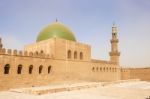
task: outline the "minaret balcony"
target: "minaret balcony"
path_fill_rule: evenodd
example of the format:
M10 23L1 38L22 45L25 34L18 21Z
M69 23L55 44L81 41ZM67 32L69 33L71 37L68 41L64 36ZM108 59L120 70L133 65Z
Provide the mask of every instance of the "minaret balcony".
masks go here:
M113 39L112 38L111 43L118 43L120 41L117 39Z
M114 52L109 52L109 55L112 56L120 56L120 52L116 51Z

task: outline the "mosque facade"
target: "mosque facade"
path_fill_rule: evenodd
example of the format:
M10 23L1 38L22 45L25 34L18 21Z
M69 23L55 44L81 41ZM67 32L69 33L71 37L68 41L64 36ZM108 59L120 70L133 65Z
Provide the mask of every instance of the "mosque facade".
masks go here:
M119 64L119 59L120 53L118 50L118 43L119 41L117 37L117 28L114 24L112 27L112 37L110 41L111 43L111 52L109 52L110 57L110 61L100 60L96 60L91 58L91 47L90 45L81 43L77 41L73 33L65 26L61 23L57 22L54 22L43 29L39 34L35 43L29 44L24 46L24 50L22 51L7 49L4 48L2 43L2 39L0 39L0 90L7 90L13 88L26 87L41 86L56 83L66 83L83 82L87 81L88 82L97 82L112 81L121 80L123 76L121 75L123 74L127 75L127 73L124 73Z

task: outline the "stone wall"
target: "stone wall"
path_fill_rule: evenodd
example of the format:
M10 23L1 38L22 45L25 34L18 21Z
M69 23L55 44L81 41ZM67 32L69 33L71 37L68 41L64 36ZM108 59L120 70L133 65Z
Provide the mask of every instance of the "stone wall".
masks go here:
M90 61L91 59L91 47L89 45L80 43L79 42L75 42L68 40L66 40L58 38L53 38L46 40L42 41L27 45L24 48L24 50L30 52L35 52L39 53L43 52L47 54L49 54L50 57L56 59L68 59L68 52L69 50L71 54L71 58L70 56L69 60L75 60L73 59L80 60L81 60L80 55L80 53L82 53L84 57L81 59L85 61ZM75 59L74 55L76 53L77 54Z
M118 80L119 78L119 68L114 64L109 63L105 62L97 62L80 60L72 60L54 59L50 58L46 55L41 56L32 54L30 55L24 52L23 53L25 54L18 54L16 50L14 52L16 53L11 53L5 52L4 54L4 49L2 49L0 55L0 90L6 90L12 88L24 87L39 86L45 85L53 83L73 82L92 81L111 81ZM9 73L5 74L6 73L5 68L5 66L9 66ZM31 65L33 66L32 71L32 73L29 73L29 68ZM19 66L21 66L22 67L20 72L18 74ZM42 67L41 73L38 72L40 71L39 68L41 65ZM48 70L49 66L51 67L49 73Z
M130 76L130 69L125 68L127 69L123 68L121 70L121 79L124 80L131 79Z
M150 68L148 67L146 68L126 68L122 69L121 76L122 74L122 79L139 79L145 81L150 81Z
M96 60L91 59L91 47L88 45L76 42L74 42L66 40L53 38L54 39L42 41L38 43L33 44L25 46L25 51L20 51L2 48L0 48L0 90L7 90L11 88L27 87L36 86L41 86L53 83L79 82L92 81L90 82L107 81L112 81L119 80L120 78L120 67L117 65L108 61ZM69 53L67 52L70 51Z

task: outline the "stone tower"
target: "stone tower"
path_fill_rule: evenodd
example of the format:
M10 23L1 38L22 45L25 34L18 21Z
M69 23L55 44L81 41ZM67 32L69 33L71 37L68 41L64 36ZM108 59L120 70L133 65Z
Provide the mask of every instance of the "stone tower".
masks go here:
M2 43L2 39L0 37L0 49L4 48L3 47Z
M119 41L117 37L117 26L116 28L115 24L113 24L112 29L112 39L110 40L111 44L111 52L109 53L110 57L110 61L118 65L119 65L119 60L120 52L118 50L118 43Z

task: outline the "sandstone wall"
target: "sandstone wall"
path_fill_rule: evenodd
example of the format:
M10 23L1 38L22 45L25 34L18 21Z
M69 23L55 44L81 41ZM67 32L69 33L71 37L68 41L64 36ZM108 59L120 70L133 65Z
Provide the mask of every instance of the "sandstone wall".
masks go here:
M70 82L75 83L73 82L92 81L111 81L118 80L119 78L119 71L120 69L114 64L109 63L105 62L88 61L80 60L73 60L53 59L51 58L47 55L40 55L24 52L13 51L13 53L9 50L7 51L4 49L0 51L0 90L6 90L12 88L24 87L35 86L40 86L55 83L63 83ZM10 66L8 75L4 73L5 69L4 69L6 65ZM18 72L18 66L22 65L21 73L19 75ZM33 69L31 74L29 74L29 66L32 65ZM43 66L43 67L40 74L39 72L39 66ZM51 66L50 72L48 74L48 67Z
M72 42L72 41L55 38L51 39L32 44L25 46L25 51L21 51L13 50L9 49L7 50L3 48L0 49L0 90L6 90L12 88L25 87L36 86L40 86L55 83L64 83L68 82L75 83L73 82L98 81L110 81L119 80L120 78L120 67L117 65L113 63L106 61L95 60L91 60L91 48L89 45L76 42ZM67 53L69 52L70 54ZM31 69L32 66L32 71Z
M121 76L122 74L122 79L139 79L145 81L150 81L150 68L146 67L148 68L130 68L122 69Z
M42 41L27 45L24 48L24 50L30 52L35 52L39 53L44 52L42 53L50 54L48 55L52 58L59 59L68 59L68 51L71 51L71 57L69 58L70 60L74 59L74 55L76 51L77 55L77 56L76 60L80 60L80 53L82 53L84 57L83 58L82 60L86 61L90 61L91 59L91 47L89 45L80 43L79 42L75 42L68 40L66 40L58 38L53 38L46 40Z

